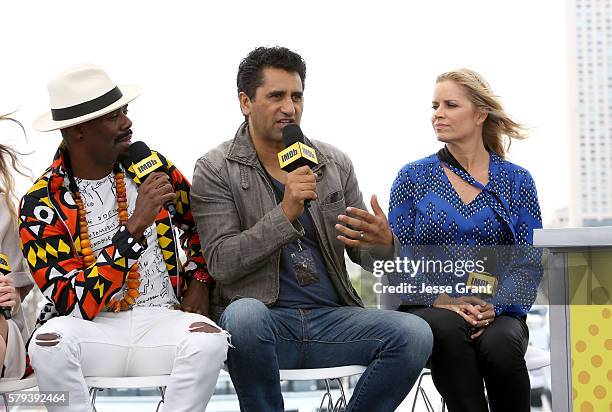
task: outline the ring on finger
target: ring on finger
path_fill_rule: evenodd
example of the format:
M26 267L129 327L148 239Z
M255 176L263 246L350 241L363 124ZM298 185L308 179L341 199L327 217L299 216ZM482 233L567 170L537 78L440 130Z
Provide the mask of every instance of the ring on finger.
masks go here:
M365 237L365 233L363 231L359 231L359 236L360 240L364 240Z
M485 320L485 326L488 326L489 324L489 320L487 320L489 319Z

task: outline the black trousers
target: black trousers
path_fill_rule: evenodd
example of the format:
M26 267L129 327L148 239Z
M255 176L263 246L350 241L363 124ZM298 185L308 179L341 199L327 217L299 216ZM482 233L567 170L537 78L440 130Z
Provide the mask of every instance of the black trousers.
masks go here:
M403 306L399 309L419 316L430 324L434 338L433 352L429 361L434 384L446 402L449 412L488 412L487 401L484 394L483 380L486 387L491 412L530 412L530 382L524 358L529 338L529 332L524 317L500 315L488 326L480 337L474 340L470 338L471 328L460 315L448 309L413 306Z

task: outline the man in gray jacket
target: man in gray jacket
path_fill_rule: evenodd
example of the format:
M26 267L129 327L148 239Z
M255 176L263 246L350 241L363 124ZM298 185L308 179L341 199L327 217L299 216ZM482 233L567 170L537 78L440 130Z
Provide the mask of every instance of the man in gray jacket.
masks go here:
M418 317L403 313L363 308L362 301L350 283L344 260L345 249L352 261L370 269L376 248L394 249L398 244L376 199L372 199L373 215L366 211L350 158L334 147L318 141L306 139L306 144L315 149L319 164L311 169L305 166L288 173L280 168L277 153L284 149L282 130L288 123L300 124L306 65L299 55L283 47L258 47L240 63L237 79L239 101L245 120L234 137L206 154L196 164L191 192L192 209L210 272L215 281L211 305L212 318L220 316L220 325L230 333L235 347L228 352L228 367L238 395L242 411L284 411L278 369L334 367L355 364L368 366L355 388L346 411L394 411L409 392L431 352L432 336L428 325ZM303 206L310 199L310 207Z

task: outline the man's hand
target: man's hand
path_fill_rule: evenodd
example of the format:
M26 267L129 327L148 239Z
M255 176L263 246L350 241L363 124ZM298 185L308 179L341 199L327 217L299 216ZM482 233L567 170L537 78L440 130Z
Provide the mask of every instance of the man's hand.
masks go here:
M314 200L317 198L316 187L316 176L308 166L302 166L287 174L286 178L284 194L283 200L280 204L283 211L291 223L304 213L304 202L307 200Z
M207 316L209 313L209 289L207 284L196 280L190 282L181 304L175 308L187 312L195 313Z
M335 228L343 234L336 237L345 244L350 247L379 246L389 246L393 244L393 235L390 229L386 216L378 203L376 195L372 195L371 204L373 214L361 209L352 207L347 207L347 213L353 216L339 215L338 219L343 224L336 224Z
M174 201L176 196L168 175L161 172L154 172L149 175L145 181L139 188L134 212L127 222L127 228L137 241L141 240L144 230L153 224L157 215L164 204L169 201Z

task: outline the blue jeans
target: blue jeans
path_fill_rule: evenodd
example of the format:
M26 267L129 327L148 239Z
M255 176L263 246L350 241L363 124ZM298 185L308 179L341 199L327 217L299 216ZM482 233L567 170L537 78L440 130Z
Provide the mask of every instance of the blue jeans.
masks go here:
M318 308L310 310L267 307L257 299L243 298L231 303L222 314L219 325L232 335L232 343L236 348L229 348L227 363L239 399L241 412L280 412L284 410L278 369L320 368L344 366L354 364L368 366L356 385L346 411L356 412L393 411L399 406L414 384L431 353L433 341L431 330L425 321L411 314L382 310L353 307Z

